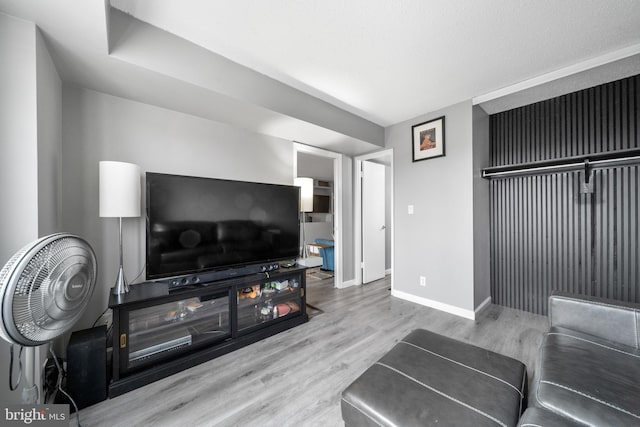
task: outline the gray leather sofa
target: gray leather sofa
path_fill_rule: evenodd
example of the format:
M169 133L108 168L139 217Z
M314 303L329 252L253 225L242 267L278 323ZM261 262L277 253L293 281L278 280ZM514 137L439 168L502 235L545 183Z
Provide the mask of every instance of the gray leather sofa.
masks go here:
M640 304L631 304L605 299L578 296L555 291L549 299L550 328L544 337L537 359L529 396L528 408L519 422L519 426L573 426L578 425L601 426L640 426Z

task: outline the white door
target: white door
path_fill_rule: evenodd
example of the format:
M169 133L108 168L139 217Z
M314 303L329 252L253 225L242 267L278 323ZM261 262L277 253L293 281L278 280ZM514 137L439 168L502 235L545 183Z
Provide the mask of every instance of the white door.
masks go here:
M362 165L362 231L363 283L368 283L383 278L385 274L386 235L385 224L385 165L364 161Z

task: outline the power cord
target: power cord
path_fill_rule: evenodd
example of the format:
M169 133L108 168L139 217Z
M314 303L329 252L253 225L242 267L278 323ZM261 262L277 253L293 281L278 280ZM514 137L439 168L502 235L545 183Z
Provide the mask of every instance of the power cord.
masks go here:
M109 307L108 307L97 317L92 326L92 328L96 326L96 325L99 321L109 309ZM144 264L142 268L136 277L131 281L131 284L135 284L132 282L135 282L143 273L145 268Z
M57 381L60 374L57 369L55 362L52 361L51 358L47 358L44 364L42 371L41 377L41 381L43 392L43 401L42 403L46 404L53 401L53 397L54 397L57 390Z
M80 421L79 410L75 402L71 396L66 392L62 388L62 370L54 351L52 346L50 345L49 350L51 354L59 373L57 384L57 390L58 390L67 397L72 404L75 410L76 414L76 418L78 427L82 427Z
M142 268L138 274L134 279L130 281L130 284L135 284L134 282L141 276L145 269L145 265L143 264Z
M20 346L18 358L18 362L19 370L17 382L14 387L12 376L13 377L14 352L14 344L11 344L10 349L10 355L9 378L9 386L11 391L16 391L21 381L23 368L22 365L22 355L24 347Z
M98 322L104 315L109 309L109 307L108 307L97 317L92 326L92 328L95 327Z

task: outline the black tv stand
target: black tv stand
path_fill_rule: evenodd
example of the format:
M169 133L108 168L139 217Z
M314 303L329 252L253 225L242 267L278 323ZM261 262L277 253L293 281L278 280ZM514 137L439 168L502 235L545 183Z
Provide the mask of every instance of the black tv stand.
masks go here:
M201 283L202 286L187 286L170 290L167 282L149 282L131 286L128 295L111 295L109 306L113 311L113 335L112 380L109 387L109 397L114 397L157 380L230 352L308 321L306 310L306 267L294 267L275 271Z

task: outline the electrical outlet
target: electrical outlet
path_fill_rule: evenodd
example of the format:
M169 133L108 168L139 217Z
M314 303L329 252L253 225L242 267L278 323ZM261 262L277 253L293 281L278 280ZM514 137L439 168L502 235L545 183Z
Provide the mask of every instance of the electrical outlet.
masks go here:
M408 205L408 213L409 215L413 215L414 213L414 205Z
M419 280L420 286L425 287L426 285L426 277L424 276L420 276Z

